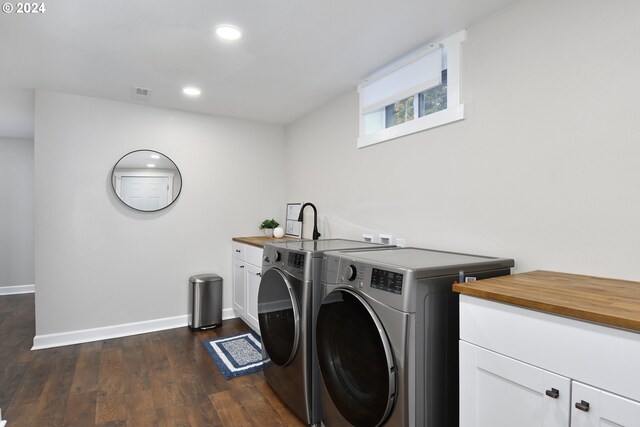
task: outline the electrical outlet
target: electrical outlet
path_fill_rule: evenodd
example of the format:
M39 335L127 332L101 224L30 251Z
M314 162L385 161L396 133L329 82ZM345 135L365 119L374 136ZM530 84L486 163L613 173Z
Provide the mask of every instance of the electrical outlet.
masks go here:
M380 243L383 244L388 244L386 245L392 244L392 235L388 234L381 234L379 235L380 239Z
M366 242L370 243L373 242L373 237L375 237L371 234L369 234L363 233L362 236L363 241Z
M395 244L399 247L403 247L406 246L406 240L403 238L396 238Z

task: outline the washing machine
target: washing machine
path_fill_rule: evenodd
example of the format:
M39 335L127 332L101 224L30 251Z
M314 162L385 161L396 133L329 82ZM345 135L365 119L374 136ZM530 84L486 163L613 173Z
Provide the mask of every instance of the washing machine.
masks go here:
M315 348L315 321L321 297L321 275L322 257L327 251L351 249L365 250L373 248L386 247L378 244L341 239L287 241L264 244L262 278L259 286L258 299L258 317L263 346L263 355L265 359L264 375L267 382L284 403L302 420L311 425L317 425L322 418L322 401L319 370Z
M323 423L327 427L377 427L445 427L458 425L458 295L450 290L455 281L468 281L509 274L514 260L414 248L390 248L371 251L349 251L325 253L324 258L322 301L316 321L316 338L324 401Z

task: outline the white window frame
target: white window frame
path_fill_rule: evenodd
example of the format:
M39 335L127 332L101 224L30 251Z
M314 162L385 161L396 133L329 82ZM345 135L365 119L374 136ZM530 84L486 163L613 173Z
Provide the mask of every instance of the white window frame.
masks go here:
M358 85L358 91L360 95L359 122L359 135L356 147L361 148L407 135L464 119L464 106L460 101L461 59L461 45L466 39L466 30L462 30L438 42L421 49L389 65L371 76ZM367 135L365 133L365 114L363 110L362 89L368 85L410 64L423 56L425 52L441 46L447 53L447 108L443 110L418 118L418 106L414 104L414 119Z

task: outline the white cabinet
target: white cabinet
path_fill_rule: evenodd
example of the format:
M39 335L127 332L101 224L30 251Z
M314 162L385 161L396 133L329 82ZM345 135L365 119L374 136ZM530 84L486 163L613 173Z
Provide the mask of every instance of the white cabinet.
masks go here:
M257 299L259 286L261 278L262 248L235 242L232 245L233 283L233 308L237 315L243 319L252 329L259 333L259 327L257 311Z
M464 342L460 342L461 375L460 380L461 426L472 426L564 427L569 427L570 388L572 383L569 379Z
M246 285L245 289L246 293L246 308L245 313L247 321L257 330L259 329L258 312L258 294L261 277L261 268L247 263L246 268Z
M245 297L246 293L245 291L246 285L245 270L246 268L244 259L236 258L234 257L232 261L233 265L233 308L237 315L241 317L244 316L245 310Z
M572 405L571 419L572 419L571 427L585 427L616 426L635 427L640 426L640 403L604 391L575 381L574 380L572 390L572 400L576 403Z
M465 342L461 340L460 345L461 377L460 382L460 402L464 402L461 408L461 426L576 427L609 427L616 426L635 427L640 426L640 403L584 384Z
M468 296L460 296L460 427L640 427L640 334Z

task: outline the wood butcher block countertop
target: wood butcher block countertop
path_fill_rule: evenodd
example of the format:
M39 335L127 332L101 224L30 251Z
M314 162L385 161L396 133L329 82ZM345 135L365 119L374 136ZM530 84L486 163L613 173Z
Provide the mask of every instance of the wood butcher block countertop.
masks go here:
M263 236L250 236L248 237L233 237L232 240L237 242L246 244L261 248L263 248L265 243L269 243L274 241L293 240L299 240L296 238L290 237L286 237L279 238Z
M531 272L498 277L471 282L453 285L453 290L462 294L507 303L518 306L601 324L640 332L640 282L611 279L546 271Z

